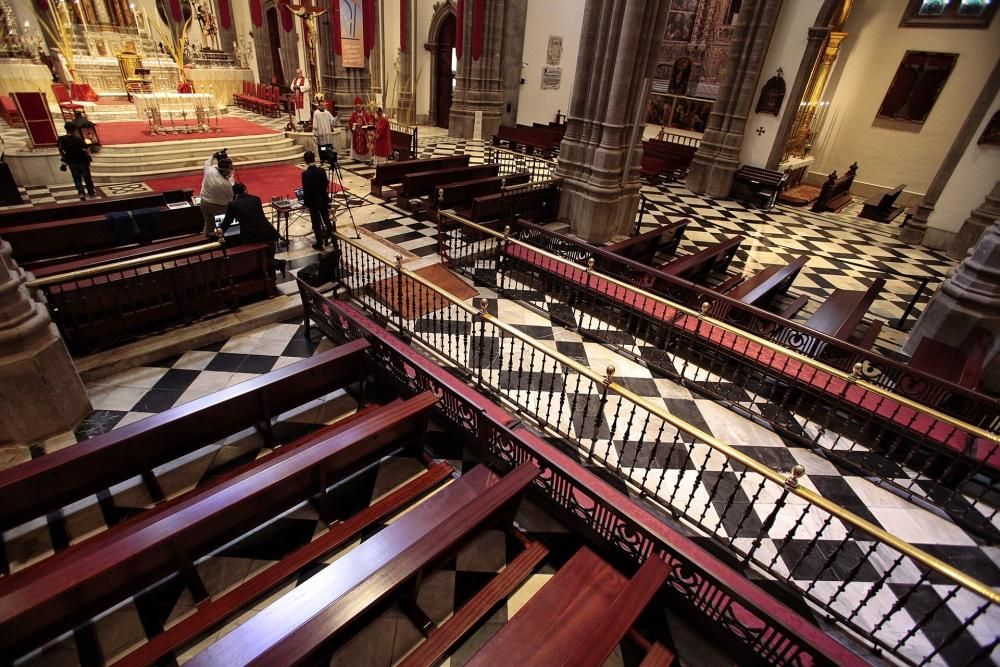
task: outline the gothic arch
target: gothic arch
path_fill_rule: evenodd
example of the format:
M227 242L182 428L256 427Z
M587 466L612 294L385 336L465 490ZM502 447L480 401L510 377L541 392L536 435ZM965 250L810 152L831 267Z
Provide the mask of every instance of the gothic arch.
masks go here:
M431 54L430 77L429 81L430 87L428 122L432 124L436 123L438 111L438 99L437 83L438 75L436 54L439 46L438 39L442 27L449 18L457 19L457 12L453 0L446 0L435 5L435 10L429 27L427 40L423 47ZM456 22L456 30L460 29Z

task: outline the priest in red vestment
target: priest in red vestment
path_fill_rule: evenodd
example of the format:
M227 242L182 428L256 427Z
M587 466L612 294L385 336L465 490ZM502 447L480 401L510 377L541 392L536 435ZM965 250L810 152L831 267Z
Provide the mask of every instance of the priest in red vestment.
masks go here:
M308 79L304 76L301 69L297 69L296 74L291 83L291 89L294 94L295 117L298 123L303 124L311 121L311 104L308 104L306 97L311 89Z
M376 112L374 152L375 157L374 163L379 164L387 161L392 152L390 124L381 107L377 107Z
M356 96L354 100L355 109L349 120L349 128L351 132L351 156L355 161L370 162L372 157L368 144L368 131L373 124L375 120L371 113L362 107L362 98Z

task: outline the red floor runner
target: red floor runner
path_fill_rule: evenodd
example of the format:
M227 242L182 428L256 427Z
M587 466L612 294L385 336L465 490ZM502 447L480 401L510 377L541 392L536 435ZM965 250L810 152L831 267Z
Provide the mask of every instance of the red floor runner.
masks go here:
M272 197L287 196L294 200L294 190L301 187L301 169L292 164L281 164L241 169L237 168L236 176L238 180L246 185L249 193L260 197L264 203L268 203ZM192 189L196 195L201 191L202 174L199 170L197 173L144 181L154 191L162 192L177 189ZM339 193L339 186L333 185Z
M114 145L144 143L153 143L184 140L213 139L220 141L228 137L277 134L276 131L241 118L221 117L219 124L222 132L183 134L151 135L146 121L125 121L101 122L97 124L102 145ZM220 143L219 148L226 147L224 143ZM165 120L166 126L170 126L170 122ZM177 125L180 126L180 120L176 119ZM193 119L189 120L193 124Z

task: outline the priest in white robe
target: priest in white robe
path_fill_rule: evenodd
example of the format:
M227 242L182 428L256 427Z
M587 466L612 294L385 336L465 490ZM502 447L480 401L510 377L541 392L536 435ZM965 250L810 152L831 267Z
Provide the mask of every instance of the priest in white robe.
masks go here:
M312 129L315 139L318 153L320 145L333 145L333 129L339 126L339 122L327 108L325 104L321 102L313 113L312 118Z

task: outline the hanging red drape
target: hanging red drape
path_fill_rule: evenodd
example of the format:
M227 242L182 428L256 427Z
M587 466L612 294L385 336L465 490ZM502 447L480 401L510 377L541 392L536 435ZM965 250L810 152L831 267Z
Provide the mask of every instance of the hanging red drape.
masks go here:
M409 26L408 5L410 0L400 0L400 49L404 51L407 49Z
M231 26L231 16L229 0L218 0L219 16L220 26L224 29L229 29Z
M285 33L291 32L294 26L294 18L286 2L282 1L280 4L280 14L282 27Z
M172 20L176 23L182 24L184 20L180 0L169 0L169 7Z
M375 32L376 28L376 0L363 0L363 15L364 37L364 49L366 58L370 57L370 54L376 43L376 36Z
M474 61L478 61L482 54L483 41L484 35L485 9L485 0L474 0L471 53Z
M47 13L49 10L49 5L48 0L35 0L36 10L40 13Z
M341 17L340 4L339 0L332 0L332 24L333 48L336 55L342 55L341 32Z
M456 55L458 59L461 59L463 55L464 31L464 14L465 4L464 0L457 0L456 11L456 26L455 43Z
M254 27L259 28L263 26L264 17L263 17L262 0L250 0L251 21Z

